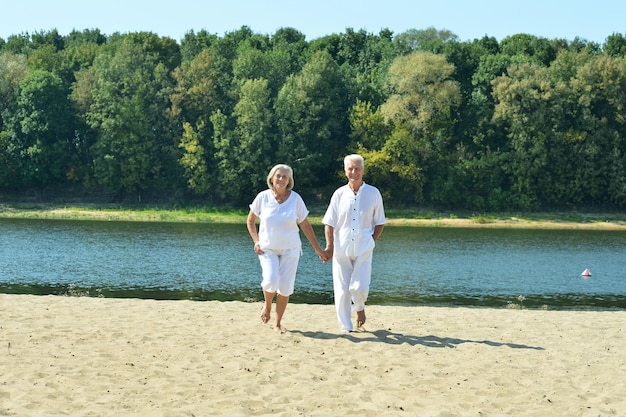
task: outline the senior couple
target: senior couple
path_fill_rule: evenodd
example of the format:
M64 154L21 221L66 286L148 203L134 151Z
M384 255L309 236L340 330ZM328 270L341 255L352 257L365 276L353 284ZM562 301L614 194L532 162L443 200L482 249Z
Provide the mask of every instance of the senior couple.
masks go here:
M293 190L294 182L292 169L285 164L274 165L267 177L268 189L259 193L250 205L247 227L254 244L254 251L258 255L262 271L261 285L264 295L264 305L260 316L264 324L270 321L273 301L276 297L275 320L274 329L280 333L284 332L281 322L289 300L289 296L293 293L298 262L301 254L301 244L298 225L323 263L331 259L335 306L341 332L353 332L352 312L355 312L357 329L366 322L365 307L370 285L373 249L384 228L385 218L382 197L378 189L363 182L364 160L360 155L355 154L344 157L344 170L348 183L334 191L323 219L326 248L322 249L307 218L309 213L301 196ZM256 219L260 219L258 230Z

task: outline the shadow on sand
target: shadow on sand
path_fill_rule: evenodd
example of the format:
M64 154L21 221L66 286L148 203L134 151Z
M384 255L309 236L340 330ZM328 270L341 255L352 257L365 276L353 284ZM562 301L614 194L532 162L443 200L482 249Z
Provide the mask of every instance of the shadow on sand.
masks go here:
M317 339L346 339L355 343L370 342L376 342L394 345L408 344L412 346L419 345L436 348L452 348L465 343L483 344L495 347L499 347L503 346L515 349L523 349L544 350L544 348L535 346L530 346L521 344L497 342L488 340L475 340L461 339L449 337L442 337L431 335L418 336L392 332L388 330L377 330L373 331L361 330L348 333L340 333L336 334L324 332L289 330L288 333L299 334L305 337Z

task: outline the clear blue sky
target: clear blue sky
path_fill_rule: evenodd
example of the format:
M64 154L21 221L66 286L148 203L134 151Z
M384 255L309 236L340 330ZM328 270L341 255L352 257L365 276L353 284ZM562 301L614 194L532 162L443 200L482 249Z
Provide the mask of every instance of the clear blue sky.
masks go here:
M333 33L341 33L350 28L376 34L383 28L391 29L396 34L411 29L424 29L431 27L450 30L463 41L482 37L488 35L500 40L511 35L523 33L549 38L562 38L571 40L577 37L602 44L608 36L614 33L626 34L626 0L530 0L510 2L499 0L429 0L192 0L102 0L98 1L78 0L8 0L0 5L0 37L6 40L8 36L28 32L57 29L61 35L66 35L73 30L98 29L104 34L148 31L180 41L186 32L203 30L221 36L244 25L248 26L256 33L272 35L280 27L292 27L303 33L308 41Z

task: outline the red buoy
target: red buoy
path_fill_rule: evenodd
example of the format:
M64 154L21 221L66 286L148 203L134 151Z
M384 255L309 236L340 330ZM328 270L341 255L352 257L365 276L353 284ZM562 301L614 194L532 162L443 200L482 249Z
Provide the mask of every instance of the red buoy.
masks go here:
M582 274L582 276L584 276L588 277L592 275L589 270L590 269L585 269Z

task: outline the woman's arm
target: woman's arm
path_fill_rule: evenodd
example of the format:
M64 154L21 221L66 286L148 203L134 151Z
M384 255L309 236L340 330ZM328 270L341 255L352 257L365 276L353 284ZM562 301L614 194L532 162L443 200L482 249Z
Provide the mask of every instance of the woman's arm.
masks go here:
M259 239L257 230L256 225L256 221L257 217L251 209L247 218L247 228L250 235L254 243L254 249L255 253L260 254L264 253L260 248L259 243Z
M300 228L309 241L313 247L316 253L322 261L326 262L328 259L324 250L320 246L316 237L313 228L307 218L300 223Z

